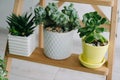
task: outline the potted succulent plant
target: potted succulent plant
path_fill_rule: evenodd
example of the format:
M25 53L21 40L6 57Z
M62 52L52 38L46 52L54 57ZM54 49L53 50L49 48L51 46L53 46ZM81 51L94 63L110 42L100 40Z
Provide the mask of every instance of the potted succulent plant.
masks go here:
M34 30L35 27L34 22L34 17L32 17L32 13L30 14L26 13L22 15L18 15L18 16L14 14L11 15L7 17L7 22L9 26L8 30L9 29L8 41L9 43L9 51L11 54L15 54L19 55L28 56L32 53L35 48L35 44L34 43L35 39Z
M68 6L63 6L65 7L61 10L58 10L58 8L57 4L53 3L50 3L44 8L40 6L34 10L35 14L35 23L38 24L43 24L44 26L44 52L46 56L50 58L59 60L67 58L71 55L72 40L73 30L78 29L76 28L80 27L79 17L77 13L77 12L73 6L73 4L71 4Z
M107 30L101 26L104 24L107 24L108 22L108 20L107 19L102 17L101 17L96 11L94 12L87 13L83 15L83 19L82 21L84 25L84 26L78 29L78 31L79 35L82 39L83 53L81 54L80 59L83 65L90 68L97 68L101 66L105 61L104 57L106 52L107 51L109 42L108 41L101 33L102 33Z
M6 78L7 74L6 67L5 60L4 60L0 58L0 80L9 80Z

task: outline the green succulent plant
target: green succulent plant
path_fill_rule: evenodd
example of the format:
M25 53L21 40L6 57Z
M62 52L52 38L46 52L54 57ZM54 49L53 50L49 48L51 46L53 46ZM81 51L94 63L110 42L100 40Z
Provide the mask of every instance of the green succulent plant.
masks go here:
M4 60L0 58L0 80L8 80L6 77L7 73L6 68L5 60Z
M67 24L66 23L65 27L71 30L76 29L74 28L79 28L80 27L80 23L78 14L76 10L77 9L75 9L73 4L70 4L68 7L64 6L64 9L62 11L65 15L69 16L69 20Z
M85 26L82 27L78 29L79 36L84 39L82 40L86 42L86 43L93 44L96 46L101 45L99 46L103 46L107 44L108 42L108 41L101 33L105 32L107 30L105 28L101 27L103 24L108 24L109 21L105 18L102 18L96 11L94 12L87 13L83 15L83 20L82 21Z
M27 14L20 15L16 16L18 15L13 14L7 17L7 22L9 26L9 27L8 30L9 28L9 32L11 35L20 36L28 36L33 33L35 27L34 22L34 17L32 17L32 12L31 14L25 13Z
M47 29L58 32L67 32L77 28L80 27L79 18L79 17L76 10L74 9L73 4L71 4L67 7L66 5L61 11L57 9L59 8L58 7L57 4L53 3L50 3L44 8L40 6L34 9L35 17L35 21L36 25L43 23L45 28L46 29Z

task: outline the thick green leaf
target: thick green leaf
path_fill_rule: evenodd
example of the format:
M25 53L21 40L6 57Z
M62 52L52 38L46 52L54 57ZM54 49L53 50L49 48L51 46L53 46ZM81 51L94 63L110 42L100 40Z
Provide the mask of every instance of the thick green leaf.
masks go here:
M107 19L106 18L102 18L101 20L101 24L102 24L106 23Z
M14 14L13 14L8 17L7 16L7 21L6 21L10 27L9 26L9 30L10 34L18 36L28 36L29 33L29 36L31 31L29 32L28 33L29 29L31 30L32 28L34 30L33 26L34 24L34 17L32 17L32 14L29 14L27 13L23 15L18 15L18 16ZM24 33L24 34L23 35L23 33Z
M100 44L105 42L106 44L107 41L100 33L104 32L105 30L106 29L101 27L102 24L106 24L107 20L108 21L106 18L102 18L96 11L94 12L85 13L83 16L83 18L82 22L83 22L85 26L83 28L79 28L78 30L79 34L80 37L84 37L85 42L95 44L95 45L100 43Z
M53 29L57 28L55 27L60 27L61 29L61 31L66 32L73 30L79 27L80 27L79 17L77 12L74 7L73 4L71 4L68 6L64 6L62 10L59 10L57 4L53 3L49 3L45 8L45 14L46 12L45 16L47 17L41 18L43 17L40 12L41 12L44 10L40 11L40 9L38 9L38 8L34 10L35 16L35 20L34 20L36 24L41 24L42 21L43 23L46 29L46 27L51 27Z
M85 40L86 43L92 43L95 39L96 38L92 35L90 35L86 37Z
M96 33L101 33L105 31L105 28L96 28Z

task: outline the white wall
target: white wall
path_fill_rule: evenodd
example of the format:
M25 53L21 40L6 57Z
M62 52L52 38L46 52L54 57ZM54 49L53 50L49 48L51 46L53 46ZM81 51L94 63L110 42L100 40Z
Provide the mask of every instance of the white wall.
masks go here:
M0 0L0 30L2 28L6 28L7 26L6 20L6 16L7 16L12 12L13 4L14 0Z

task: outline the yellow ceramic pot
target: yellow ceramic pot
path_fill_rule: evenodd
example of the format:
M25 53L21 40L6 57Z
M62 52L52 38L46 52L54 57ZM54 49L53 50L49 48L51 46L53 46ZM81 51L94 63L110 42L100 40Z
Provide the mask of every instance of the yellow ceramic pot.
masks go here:
M102 59L103 60L106 53L108 49L108 45L102 46L93 46L90 44L84 42L82 43L83 47L83 55L82 56L84 61L86 61L88 63L96 64L101 63Z
M88 68L98 68L102 66L105 62L106 61L105 58L99 63L95 64L85 62L82 57L83 54L80 54L79 59L82 65Z

